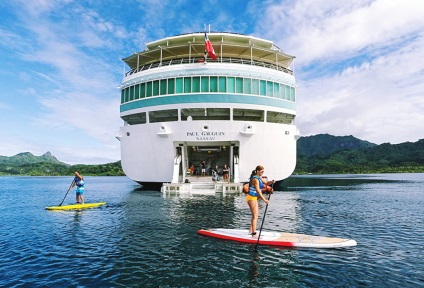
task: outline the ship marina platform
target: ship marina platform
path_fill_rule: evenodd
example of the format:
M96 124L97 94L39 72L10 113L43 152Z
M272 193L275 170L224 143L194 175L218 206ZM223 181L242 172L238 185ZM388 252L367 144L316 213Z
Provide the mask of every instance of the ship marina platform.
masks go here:
M209 175L205 176L186 176L186 182L178 183L163 183L161 190L162 193L167 194L207 194L224 193L222 194L231 193L242 193L243 183L229 183L222 180L222 177L220 181L212 181L212 176Z

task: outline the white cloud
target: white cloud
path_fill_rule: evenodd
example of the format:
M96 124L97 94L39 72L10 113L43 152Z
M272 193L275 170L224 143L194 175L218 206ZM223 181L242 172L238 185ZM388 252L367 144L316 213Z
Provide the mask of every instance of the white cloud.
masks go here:
M79 14L68 15L70 11L61 11L69 3L61 2L58 7L49 1L37 1L37 8L27 4L20 15L20 26L26 28L25 33L20 30L21 35L11 33L7 34L8 39L17 38L19 59L26 63L25 70L19 72L21 87L16 89L17 95L35 95L38 100L34 107L12 107L19 113L30 109L31 113L24 116L14 115L19 121L10 119L16 132L11 132L9 139L4 139L0 142L13 141L13 145L2 145L0 154L10 155L25 151L42 154L49 150L61 161L68 163L95 163L100 161L109 162L120 160L119 142L115 138L116 132L122 124L119 114L120 94L116 86L120 83L115 74L117 70L108 59L114 35L111 31L115 28L112 23L104 20L94 11L78 6L74 9L79 10ZM1 108L8 107L5 101ZM102 38L102 33L108 37ZM120 34L123 29L118 29Z
M298 83L298 112L297 123L302 133L308 135L322 133L328 133L336 135L353 135L362 139L377 143L387 142L396 143L417 140L424 137L423 120L423 108L424 84L422 80L424 75L424 62L419 60L424 58L424 6L419 0L397 1L317 1L293 1L291 6L285 2L268 7L268 20L257 29L267 31L267 38L273 39L280 48L297 57L295 61L295 70Z
M376 143L388 142L397 143L408 141L415 141L424 137L424 130L421 125L424 121L424 102L422 98L424 91L424 83L418 79L423 79L424 73L424 64L415 60L424 57L424 42L422 38L419 42L413 42L404 48L378 58L371 62L364 63L360 66L349 67L340 73L331 77L320 77L301 83L298 92L299 113L298 124L304 134L328 133L338 135L352 134L357 137Z
M74 93L64 94L58 93L60 97L39 98L41 103L50 112L37 120L39 125L44 126L60 127L70 129L76 129L83 132L88 136L92 137L106 143L110 142L111 139L115 141L114 137L122 122L119 116L119 99L102 99L96 96L89 94ZM116 127L115 129L111 128Z

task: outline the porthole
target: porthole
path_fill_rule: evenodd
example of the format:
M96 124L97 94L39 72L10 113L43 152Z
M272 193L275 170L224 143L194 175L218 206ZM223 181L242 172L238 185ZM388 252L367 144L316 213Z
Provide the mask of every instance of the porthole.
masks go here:
M209 125L203 125L202 130L204 131L208 131L209 129Z

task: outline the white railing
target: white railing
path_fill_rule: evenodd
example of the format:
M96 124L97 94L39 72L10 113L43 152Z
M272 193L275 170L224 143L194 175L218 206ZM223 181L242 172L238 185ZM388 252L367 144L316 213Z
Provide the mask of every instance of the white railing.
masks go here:
M274 64L261 61L257 61L248 59L237 58L233 58L221 58L217 61L211 62L209 63L221 63L240 64L256 66L263 67L280 71L293 75L293 71L285 67ZM151 63L152 64L142 66L137 69L133 69L125 73L125 77L143 71L159 67L175 65L186 64L200 63L204 62L204 58L183 58L179 59L172 59L168 61L159 62Z

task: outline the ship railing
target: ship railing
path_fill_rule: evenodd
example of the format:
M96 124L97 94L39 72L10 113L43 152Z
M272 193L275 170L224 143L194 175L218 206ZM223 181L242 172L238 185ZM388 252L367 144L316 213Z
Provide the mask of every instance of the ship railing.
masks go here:
M160 67L175 65L185 64L204 63L204 58L203 57L199 58L186 58L172 59L167 61L159 62L155 62L147 65L141 66L137 69L137 67L125 73L125 77L132 75L139 72L148 70ZM278 65L274 63L270 63L261 61L239 58L227 57L229 58L220 58L216 61L210 62L211 63L220 63L241 64L255 66L263 67L280 71L293 75L293 71L285 67Z

